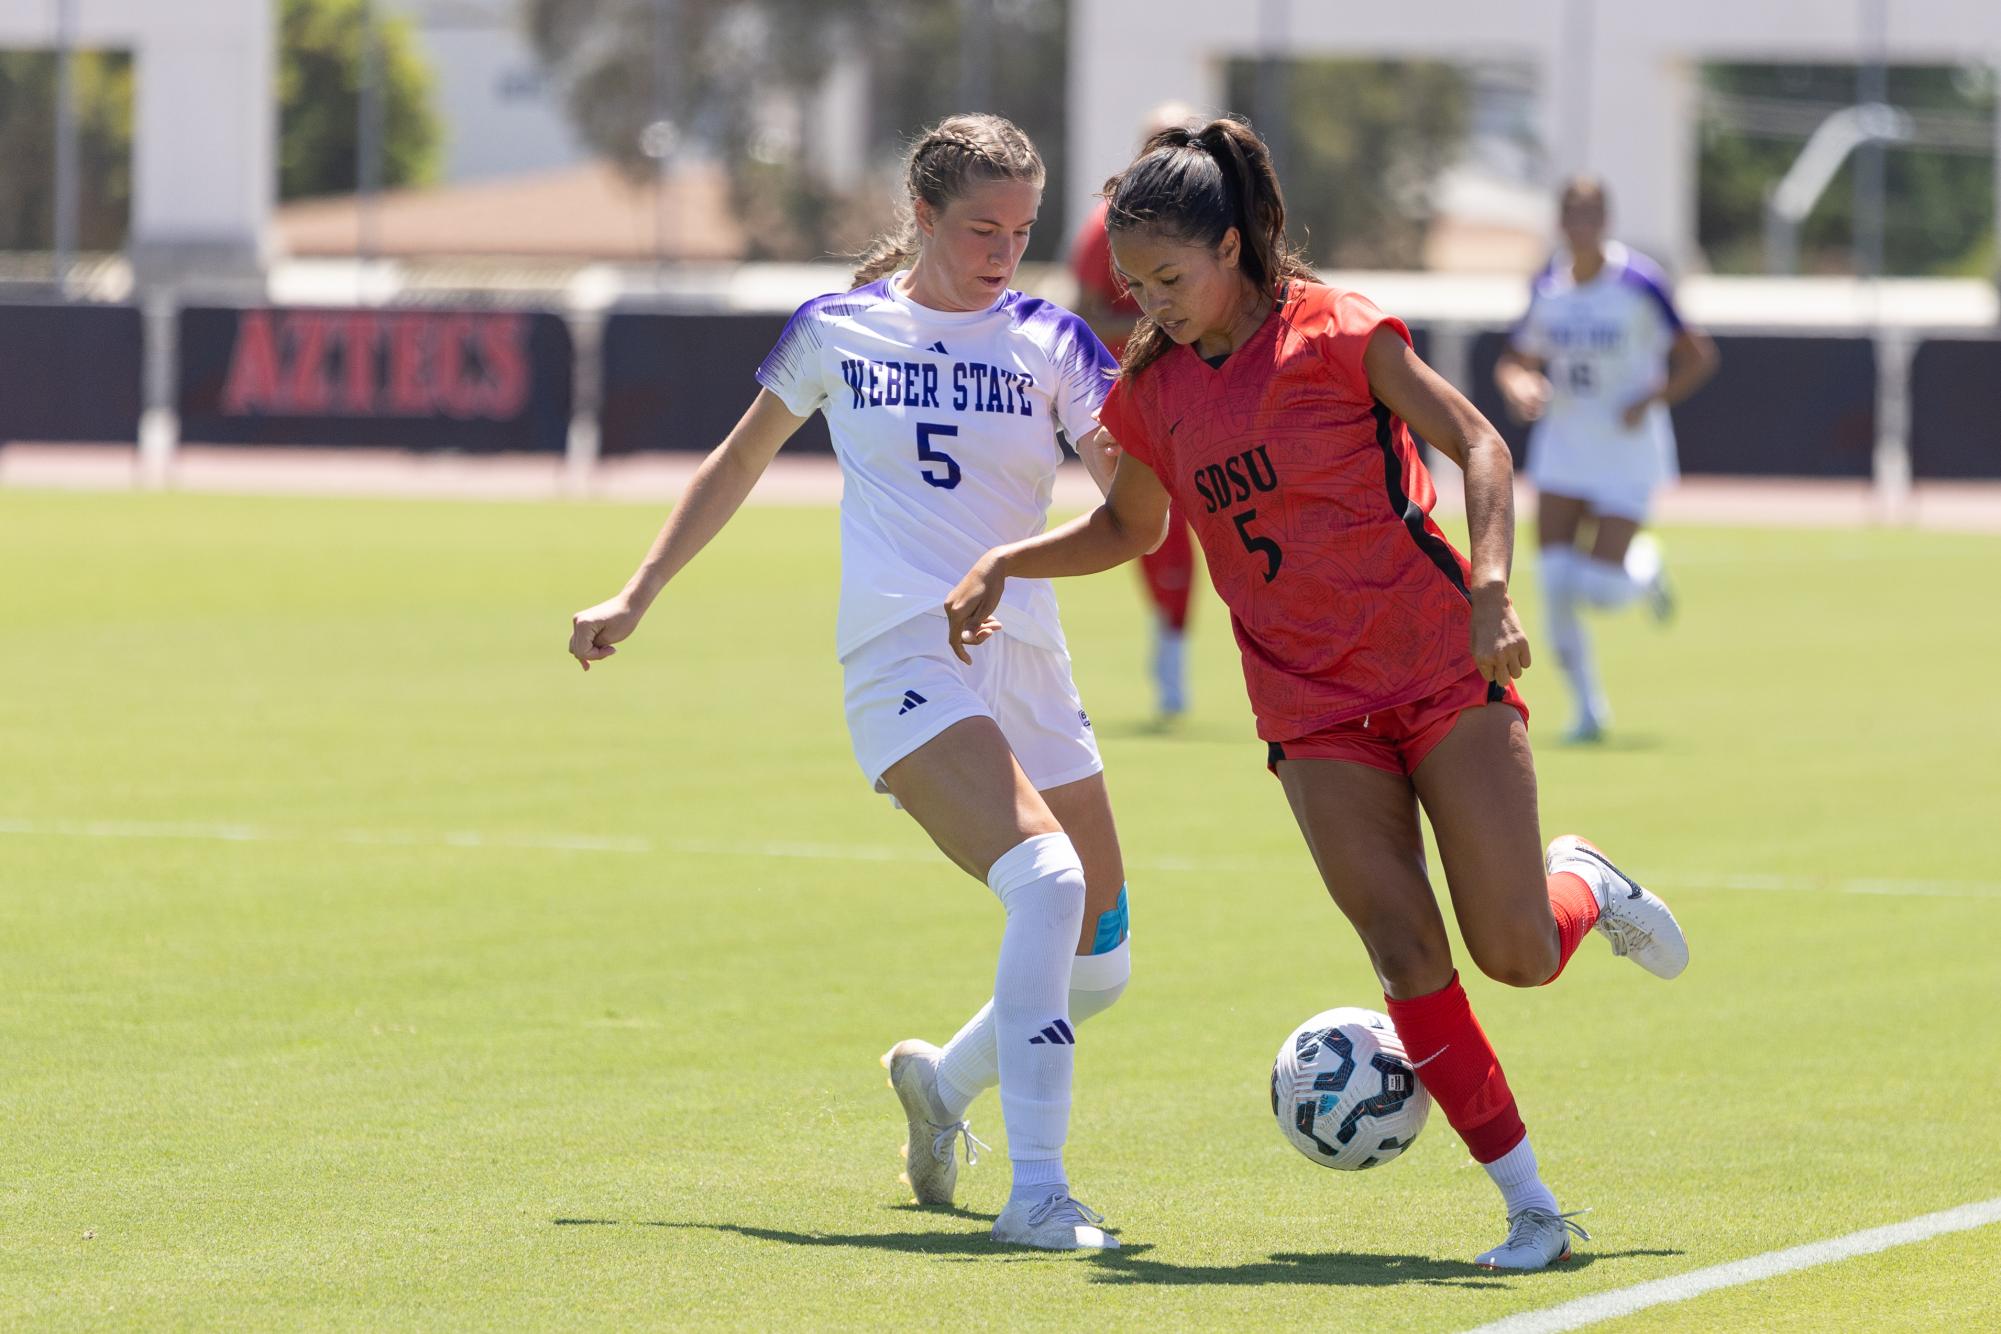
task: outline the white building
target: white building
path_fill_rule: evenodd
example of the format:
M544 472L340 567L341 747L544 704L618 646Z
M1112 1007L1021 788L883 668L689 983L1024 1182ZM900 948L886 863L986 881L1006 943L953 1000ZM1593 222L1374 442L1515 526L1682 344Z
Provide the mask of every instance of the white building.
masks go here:
M441 184L456 185L508 175L581 165L593 156L574 132L562 102L561 89L547 79L520 23L521 0L379 0L385 13L407 19L414 28L419 50L434 77L434 106L442 131Z
M1953 65L1979 60L2001 65L2001 3L1988 0L1681 0L1642 5L1627 0L1432 0L1400 5L1335 3L1331 0L1264 0L1232 6L1209 0L1071 0L1069 175L1070 224L1080 222L1098 185L1130 157L1137 128L1148 108L1172 97L1215 108L1222 101L1225 63L1233 57L1333 57L1525 64L1537 72L1536 120L1554 180L1578 170L1594 171L1609 181L1621 234L1675 269L1695 259L1696 80L1704 61L1861 63L1876 47L1889 63Z
M268 224L276 191L274 84L276 7L271 0L202 0L198 3L165 3L161 0L69 0L77 46L131 50L137 63L131 233L131 257L138 272L254 272L267 258ZM0 0L0 47L50 47L57 45L57 4L42 0Z

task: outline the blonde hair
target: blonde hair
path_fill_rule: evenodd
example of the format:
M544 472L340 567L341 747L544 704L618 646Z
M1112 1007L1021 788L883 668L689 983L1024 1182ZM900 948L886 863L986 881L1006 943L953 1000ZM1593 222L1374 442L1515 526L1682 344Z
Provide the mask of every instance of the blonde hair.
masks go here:
M1041 157L1027 135L1011 122L999 116L981 113L952 116L927 129L912 145L905 166L906 198L899 206L895 225L856 256L853 284L857 288L912 264L922 244L915 220L915 202L921 200L941 211L976 182L1010 180L1042 185L1047 175Z

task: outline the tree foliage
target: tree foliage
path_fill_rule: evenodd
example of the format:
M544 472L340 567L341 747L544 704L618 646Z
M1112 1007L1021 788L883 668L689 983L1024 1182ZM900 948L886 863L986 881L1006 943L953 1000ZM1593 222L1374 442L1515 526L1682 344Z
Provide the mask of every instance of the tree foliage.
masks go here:
M1453 65L1423 61L1315 60L1288 62L1282 101L1283 127L1258 126L1274 142L1276 165L1285 190L1292 237L1318 266L1349 268L1413 268L1421 266L1431 211L1429 187L1460 153L1468 125L1470 93L1465 73ZM1246 112L1266 100L1258 83L1268 72L1260 62L1239 59L1227 67L1229 105Z
M48 250L54 243L57 60L53 51L0 51L0 249ZM78 52L72 68L78 154L78 247L87 250L112 250L121 246L126 232L131 188L130 152L134 63L124 53Z
M895 179L886 173L909 137L927 123L959 111L993 111L1013 119L1036 140L1052 171L1044 217L1061 217L1063 98L1065 9L1064 0L988 0L976 72L989 90L985 105L967 105L960 55L968 6L936 0L527 0L528 29L534 46L565 92L570 117L584 140L639 178L655 170L647 149L669 147L646 128L663 121L672 127L672 152L712 157L728 169L733 197L759 258L812 258L859 245L894 205ZM842 197L806 158L807 136L782 131L811 117L810 102L844 43L859 44L870 66L868 149L878 171L876 185L863 197ZM1063 238L1044 227L1030 255L1053 253Z
M1701 135L1698 171L1698 239L1713 271L1760 272L1764 269L1763 227L1765 200L1799 155L1807 132L1782 133L1752 125L1729 105L1804 111L1803 124L1856 101L1856 68L1851 65L1718 65L1703 69L1703 90L1711 96ZM1887 273L1906 275L1983 274L1991 263L1994 243L1994 151L1991 138L1956 152L1918 145L1891 145L1886 152L1884 262ZM1971 127L1994 125L1996 91L1991 73L1973 68L1892 66L1887 73L1889 102L1910 112L1944 114L1947 121ZM1852 155L1805 220L1800 233L1802 271L1849 272L1855 268L1855 159Z
M279 40L279 196L284 199L350 190L357 183L357 127L363 0L282 0ZM78 247L85 250L116 250L126 242L131 208L134 78L144 76L126 52L79 51L72 66L79 163ZM53 51L0 51L0 249L47 249L53 247L57 68ZM383 24L385 135L382 181L386 185L421 184L435 176L440 133L430 106L430 77L406 22Z
M283 0L280 16L279 115L279 198L286 199L351 191L359 185L359 112L363 70L366 7L363 0ZM440 130L431 108L431 78L406 19L379 19L383 112L381 183L386 186L424 184L436 178Z

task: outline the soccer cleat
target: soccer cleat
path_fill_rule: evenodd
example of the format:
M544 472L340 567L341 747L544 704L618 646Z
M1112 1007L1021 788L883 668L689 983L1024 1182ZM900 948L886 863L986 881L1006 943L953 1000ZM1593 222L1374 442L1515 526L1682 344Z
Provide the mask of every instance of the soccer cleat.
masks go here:
M1625 572L1642 590L1653 618L1663 626L1672 620L1677 606L1658 543L1647 532L1634 535L1628 547L1624 563Z
M1580 718L1570 729L1563 734L1562 743L1567 746L1584 746L1600 744L1604 739L1605 734L1602 724L1594 717L1586 716Z
M1671 623L1678 608L1672 585L1663 567L1646 586L1645 594L1650 612L1657 623L1663 625Z
M1571 1258L1571 1235L1589 1241L1589 1234L1573 1220L1577 1214L1556 1214L1530 1207L1510 1216L1508 1237L1501 1245L1477 1256L1474 1262L1481 1267L1494 1270L1534 1271Z
M907 1165L903 1177L920 1205L952 1205L958 1168L953 1142L963 1134L967 1164L977 1164L979 1150L989 1147L974 1137L966 1120L947 1120L937 1104L935 1093L939 1048L918 1038L898 1042L880 1060L889 1073L889 1085L898 1096L907 1118L908 1138L902 1152Z
M1038 1202L1011 1200L996 1219L992 1229L992 1237L997 1242L1049 1250L1119 1249L1120 1241L1103 1230L1104 1216L1059 1190Z
M1666 903L1619 870L1596 846L1576 835L1564 835L1550 844L1544 864L1550 875L1565 869L1581 876L1592 889L1601 911L1595 929L1611 941L1614 955L1631 958L1652 974L1670 980L1684 971L1690 958L1686 937Z

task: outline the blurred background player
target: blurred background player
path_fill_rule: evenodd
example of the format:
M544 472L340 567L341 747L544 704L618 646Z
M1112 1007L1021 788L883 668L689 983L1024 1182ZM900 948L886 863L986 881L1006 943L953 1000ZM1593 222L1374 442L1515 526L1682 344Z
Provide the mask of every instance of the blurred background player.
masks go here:
M1430 819L1466 951L1496 981L1527 988L1552 982L1593 927L1655 976L1676 977L1688 962L1687 942L1668 907L1575 835L1542 847L1526 707L1512 683L1531 658L1508 594L1513 537L1512 462L1492 424L1412 352L1407 328L1359 294L1320 285L1286 240L1284 199L1265 144L1245 123L1227 119L1159 134L1112 185L1109 220L1117 265L1145 313L1099 417L1122 451L1103 507L1052 532L988 552L957 585L947 606L954 647L979 643L1009 577L1089 574L1135 557L1152 542L1174 493L1194 519L1213 585L1230 610L1260 738L1328 892L1363 942L1418 1077L1504 1198L1507 1238L1475 1259L1484 1267L1532 1271L1568 1257L1578 1228L1542 1179L1516 1099L1464 992L1426 866L1419 807ZM1452 548L1429 515L1436 496L1410 427L1463 468L1472 560Z
M1187 710L1186 638L1195 558L1188 522L1177 507L1170 507L1166 537L1158 548L1138 560L1145 593L1154 612L1152 667L1159 716L1164 722L1176 719ZM1105 224L1109 202L1100 198L1080 228L1072 244L1071 269L1078 287L1077 310L1116 357L1121 357L1141 311L1114 272ZM1145 143L1164 130L1189 125L1199 117L1194 107L1173 100L1156 107L1147 117L1141 141Z
M1659 621L1672 615L1672 601L1659 547L1641 532L1656 491L1679 476L1670 410L1714 374L1719 358L1713 341L1680 318L1659 268L1606 235L1609 202L1602 182L1582 175L1567 183L1560 198L1560 225L1566 242L1533 283L1529 308L1513 329L1494 375L1510 413L1532 425L1526 474L1538 491L1539 556L1552 640L1577 702L1571 742L1598 741L1611 719L1581 609L1616 610L1645 596Z
M825 414L842 471L842 586L837 636L853 750L867 780L909 812L955 865L987 883L1006 913L991 999L943 1050L916 1039L898 1043L883 1059L908 1121L908 1179L921 1204L951 1204L959 1136L973 1146L964 1111L979 1091L998 1083L1014 1174L1010 1198L992 1227L996 1242L1056 1250L1117 1248L1101 1217L1071 1196L1064 1164L1076 1037L1072 1026L1114 1003L1130 976L1122 861L1096 743L1076 690L1052 590L1029 582L1009 603L1001 653L968 666L948 651L941 607L957 575L993 542L1043 530L1064 431L1090 466L1102 458L1094 414L1111 384L1112 359L1077 315L1010 288L1041 204L1045 166L1028 137L997 115L948 117L911 147L900 226L863 255L852 291L816 298L799 308L756 374L762 389L732 433L708 456L623 592L574 616L570 650L587 669L631 635L664 586L723 528L782 446L814 411Z

